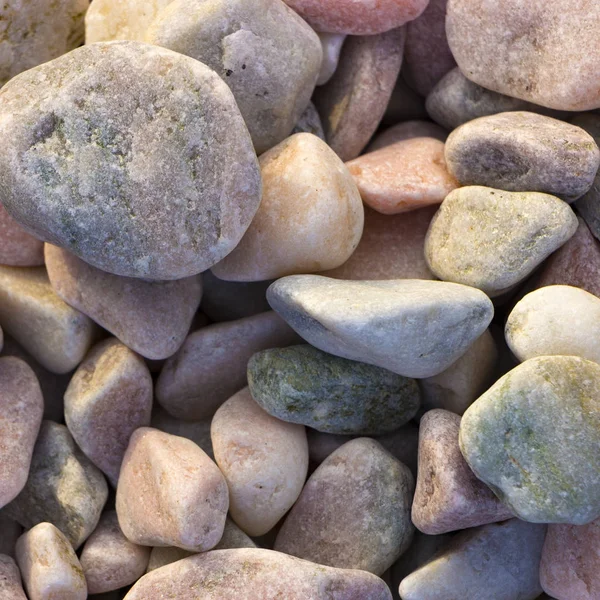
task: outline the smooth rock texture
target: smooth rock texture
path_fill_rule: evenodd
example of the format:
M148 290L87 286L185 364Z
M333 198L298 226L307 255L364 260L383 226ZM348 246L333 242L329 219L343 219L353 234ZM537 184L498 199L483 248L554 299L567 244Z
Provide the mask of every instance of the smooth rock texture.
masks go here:
M110 274L85 263L74 255L56 246L45 244L46 267L52 288L61 299L86 315L118 338L131 349L150 359L164 359L175 353L183 342L188 332L202 295L202 284L199 275L174 281L152 282Z
M320 465L307 482L298 500L286 518L275 542L275 550L322 564L345 569L360 569L380 575L409 547L413 533L413 526L410 520L410 506L415 483L409 469L385 450L376 441L366 438L359 438L345 444L333 453Z
M485 331L493 316L493 307L490 300L480 291L464 286L442 282L413 280L369 281L340 281L316 275L304 275L283 278L271 285L266 294L270 304L307 342L324 351L345 358L376 365L407 377L423 378L439 374L465 353L473 342Z
M577 217L567 204L554 196L533 192L508 192L480 186L470 186L458 189L449 194L432 220L425 242L425 255L429 267L434 274L441 279L475 287L492 297L501 295L523 280L545 259L573 236L578 226Z
M111 510L103 514L97 527L85 544L81 553L80 562L86 579L89 594L97 594L112 591L134 583L146 572L150 554L150 548L136 545L130 542L123 534L119 526L116 512Z
M7 507L7 513L27 529L44 522L53 523L66 537L75 550L85 541L96 527L108 495L108 487L102 474L79 449L65 426L51 421L43 421L34 449L27 483L19 495Z
M153 396L152 378L144 360L113 337L98 344L91 350L75 373L65 393L65 421L76 442L89 459L105 474L112 485L116 487L122 460L128 445L131 434L140 427L150 425Z
M545 116L523 111L517 111L482 117L466 123L451 133L446 142L445 155L448 170L463 185L481 185L509 191L537 191L555 195L567 201L573 201L585 194L592 185L600 163L600 150L592 137L582 128Z
M29 599L34 600L87 600L87 584L79 560L69 541L62 532L50 523L44 522L37 525L22 535L17 542L17 561Z
M344 162L353 159L360 154L379 125L385 113L401 68L405 36L405 28L398 28L379 35L349 37L344 44L336 73L326 85L317 88L313 100L320 114L328 143Z
M191 57L203 63L216 72L230 88L251 135L257 154L261 154L282 141L289 135L308 104L320 72L323 54L319 39L312 29L281 0L184 0L174 0L159 12L146 32L145 41Z
M524 3L520 0L504 0L500 2L489 2L485 0L449 0L447 10L446 31L450 48L460 68L469 79L488 89L558 110L581 111L600 107L600 46L594 31L600 20L600 5L594 0L575 0L566 7L560 0L537 1Z
M136 42L123 41L88 45L13 78L0 92L0 136L8 141L0 158L0 196L6 209L27 231L48 242L63 247L97 268L119 275L158 280L178 279L197 274L213 265L237 245L260 203L260 176L251 140L231 92L215 73L197 61L171 51Z
M600 365L584 359L570 356L543 356L526 361L501 378L464 413L460 429L460 445L463 455L478 478L488 485L516 516L526 521L552 523L586 524L600 516L600 465L597 454L600 437Z
M253 400L248 388L244 388L221 406L212 420L211 437L216 461L229 487L230 504L229 509L232 518L241 529L250 536L260 536L271 530L296 501L302 490L308 470L308 446L304 427L280 421L267 413Z
M259 281L293 274L328 270L340 266L349 258L357 246L363 231L364 211L359 192L348 170L327 144L312 134L303 133L292 136L260 157L260 163L263 185L263 197L255 218L237 247L211 270L216 276L229 281Z
M222 403L246 385L246 368L248 361L254 353L269 348L289 345L298 341L297 335L275 312L269 311L251 317L225 323L211 325L189 335L179 352L165 363L156 385L156 399L165 410L177 418L188 420L201 420L212 416Z
M214 460L214 455L210 438L211 418L198 421L184 421L171 416L163 409L158 407L153 410L151 425L154 428L176 436L187 438L199 446L210 458Z
M222 537L228 506L228 493L226 481L216 465L198 446L189 440L143 426L133 433L122 464L116 498L116 508L120 527L127 538L133 543L150 546L174 546L193 551L206 551L214 547Z
M322 51L322 62L321 67L317 81L318 86L324 85L331 79L337 68L342 47L347 36L345 34L327 33L321 33L317 32L321 43Z
M414 417L420 405L420 394L417 382L376 366L349 360L328 354L309 345L299 345L281 349L270 349L255 354L248 363L248 383L253 398L267 413L283 421L305 425L320 431L338 434L380 435L396 430Z
M296 123L294 128L292 131L292 135L298 133L310 133L325 141L325 135L320 117L313 103L311 101Z
M446 410L437 409L427 412L420 421L419 454L419 463L417 481L411 515L413 524L422 532L431 535L435 535L509 519L513 515L498 499L488 487L477 479L463 458L458 443L461 417Z
M7 210L0 204L0 264L11 266L39 266L44 264L43 242L28 234L6 211Z
M79 364L92 343L97 330L92 321L85 315L68 305L55 294L50 285L45 269L41 267L35 268L0 267L0 326L10 335L45 368L53 373L62 374L69 372Z
M450 545L430 561L402 581L399 590L401 600L446 600L450 599L475 600L490 598L497 600L535 600L541 592L538 571L546 527L513 519L502 523L488 525L463 532L454 537Z
M448 136L448 132L437 124L430 121L420 120L407 120L386 129L375 135L367 147L365 152L373 152L397 142L420 137L428 137L437 139L444 142Z
M0 553L0 594L3 600L27 600L21 582L20 572L14 560L9 556Z

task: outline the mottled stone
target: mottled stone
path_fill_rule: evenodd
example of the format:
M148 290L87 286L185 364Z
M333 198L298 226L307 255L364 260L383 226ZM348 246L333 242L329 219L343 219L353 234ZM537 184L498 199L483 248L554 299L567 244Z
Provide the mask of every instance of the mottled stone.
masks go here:
M375 135L366 149L367 152L373 152L397 142L408 140L414 138L419 138L423 137L434 138L444 142L448 136L448 132L442 127L430 121L420 120L408 120L397 124L384 130L380 133Z
M414 532L410 517L410 506L415 483L409 469L385 450L376 441L366 438L359 438L345 444L328 457L309 478L297 502L291 510L277 536L275 550L322 564L345 569L360 569L380 575L409 547Z
M65 421L76 442L89 459L105 474L112 485L116 487L122 460L128 445L131 434L140 427L150 425L153 396L153 387L151 375L143 359L117 340L112 338L97 344L88 354L73 376L65 394Z
M326 85L317 88L313 100L321 116L327 141L344 162L356 158L362 151L377 128L385 112L401 68L406 30L399 28L382 34L353 37L348 38L344 45L336 73Z
M0 326L10 335L46 369L57 374L67 373L78 365L91 345L96 331L95 325L88 317L65 303L52 289L44 268L0 267Z
M119 526L116 512L111 510L103 514L98 525L83 547L80 559L82 569L86 579L89 594L95 594L113 591L136 582L146 571L150 554L150 548L137 545L130 542L123 534Z
M292 136L260 157L263 186L263 197L255 218L235 250L213 267L212 272L219 278L234 281L257 281L276 278L287 275L327 270L340 266L349 258L359 243L364 223L364 209L358 190L349 171L327 144L312 134L303 133Z
M216 72L230 88L247 126L258 154L262 153L284 140L290 133L310 101L322 65L322 51L319 39L311 27L281 0L184 0L174 0L159 12L146 31L145 42L165 47L198 60Z
M493 316L493 304L483 293L470 287L442 282L413 280L369 281L340 281L320 276L304 275L283 278L271 285L267 293L270 304L307 342L326 352L349 359L376 365L407 377L428 377L438 374L455 362L486 329Z
M399 592L402 600L447 600L451 599L474 600L489 598L496 600L534 600L541 592L538 571L546 527L513 519L502 523L486 525L463 532L454 537L450 545L427 563L404 579L400 585Z
M212 416L222 403L246 385L246 369L248 361L253 354L263 349L289 345L299 340L297 335L276 313L270 311L240 320L212 325L190 334L179 351L165 363L156 385L156 399L165 410L175 417L188 420L201 420Z
M334 74L338 65L342 47L347 36L345 34L327 33L318 33L322 48L322 62L321 67L317 81L318 86L326 84Z
M487 484L519 518L532 522L586 524L600 516L600 465L597 452L600 441L600 365L581 358L568 356L543 356L526 361L501 378L464 413L460 430L460 445L462 453L477 477Z
M458 189L449 194L432 220L425 242L425 254L430 270L441 279L472 286L480 289L492 297L501 295L523 280L545 259L573 236L578 226L577 217L566 203L554 196L533 192L509 192L478 186L471 186Z
M62 532L49 522L42 522L25 533L19 538L16 549L17 561L29 599L34 600L87 600L87 585L80 563L74 550L69 541Z
M5 510L0 510L0 554L14 557L15 553L15 545L18 538L22 532L22 528L19 523L7 515Z
M175 353L184 341L200 302L202 291L202 285L199 275L174 281L152 282L110 274L88 264L67 251L46 243L45 252L47 272L53 289L65 302L88 316L101 326L109 331L133 350L150 359L164 359Z
M108 495L108 487L102 474L79 449L65 426L51 421L43 421L34 449L28 480L23 490L7 507L7 514L15 519L27 529L43 522L52 523L65 535L74 548L78 548L89 536L96 527Z
M151 425L154 428L176 436L183 437L192 441L200 447L210 458L214 460L214 455L210 436L211 418L198 421L186 421L173 417L163 409L159 407L153 411Z
M325 141L325 135L320 117L313 103L311 101L296 123L294 128L291 133L293 134L300 133L310 133Z
M11 266L39 266L44 264L43 242L30 235L8 214L2 205L0 205L0 264Z
M228 506L228 493L226 481L216 465L198 446L189 440L149 428L142 427L132 434L122 465L116 497L116 508L121 529L127 538L136 544L152 546L175 546L192 551L205 551L214 547L222 537Z
M253 217L260 202L260 174L249 134L229 89L214 72L196 60L163 48L126 41L88 45L13 78L0 92L0 136L7 141L0 157L0 197L6 209L27 231L44 240L64 248L96 267L118 275L163 280L179 279L199 273L213 265L236 246Z
M27 600L21 582L20 572L14 560L9 556L0 553L0 595L3 600Z
M446 30L450 47L458 65L469 79L491 90L559 110L581 111L600 107L600 47L594 30L600 22L600 5L594 0L576 0L565 7L564 3L557 0L538 2L523 2L519 0L503 0L497 3L485 0L448 0Z
M464 124L450 134L445 144L445 157L449 171L463 185L481 185L509 191L535 191L553 194L567 201L573 201L585 194L591 187L600 164L600 150L591 136L581 128L546 116L521 111L503 113L479 118Z

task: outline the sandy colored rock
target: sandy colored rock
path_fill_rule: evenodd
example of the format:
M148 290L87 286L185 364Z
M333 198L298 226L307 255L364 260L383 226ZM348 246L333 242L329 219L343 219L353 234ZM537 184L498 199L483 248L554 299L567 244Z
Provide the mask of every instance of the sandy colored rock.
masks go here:
M15 554L15 545L22 532L22 528L19 523L7 515L5 510L0 510L0 555L6 555L14 558Z
M317 88L313 100L320 114L328 143L343 161L352 160L359 155L377 129L385 113L401 68L406 29L400 28L378 35L370 35L359 37L349 37L344 44L337 70L334 75L326 85Z
M37 525L22 535L17 542L17 561L29 599L34 600L87 600L87 585L80 563L73 548L64 534L51 523L44 522Z
M3 600L27 600L21 582L20 572L14 560L9 556L0 553L0 594Z
M209 326L190 334L179 351L165 363L156 385L156 399L165 410L177 418L188 420L201 420L212 416L222 403L246 385L246 372L247 362L254 353L267 348L285 346L297 342L299 337L273 310L247 318Z
M176 546L188 550L205 551L214 547L222 537L229 502L226 482L216 465L198 446L189 440L150 428L142 427L132 434L122 465L116 497L116 508L120 527L127 538L133 543L150 546Z
M298 133L310 133L325 141L325 135L320 117L313 103L311 101L296 123L294 128L291 133L292 135Z
M0 92L0 136L8 141L0 158L1 200L8 212L29 232L46 241L62 247L96 267L118 275L157 280L181 279L207 269L235 248L258 208L260 197L260 174L249 134L229 89L212 70L195 60L168 50L133 41L91 44L13 78Z
M173 417L158 405L153 411L151 425L154 428L176 436L183 437L192 441L200 447L210 458L214 460L214 454L210 437L211 417L200 421L186 421Z
M297 499L305 482L308 466L308 446L304 427L281 421L265 412L253 399L248 388L244 388L221 406L212 420L211 435L216 461L226 480L229 488L231 517L244 532L251 536L260 536L271 530Z
M322 60L321 69L317 81L318 86L324 85L331 79L337 68L343 44L347 36L345 34L327 33L321 33L317 32L322 46Z
M46 265L51 285L56 294L68 304L85 314L101 326L109 331L133 350L150 359L163 359L175 353L184 341L195 313L200 303L202 288L200 275L174 281L152 282L110 274L85 263L74 255L56 246L45 244Z
M397 124L384 130L380 133L376 134L366 149L366 152L373 152L397 142L423 137L434 138L444 142L448 136L448 132L442 127L430 121L420 120L408 120Z
M449 194L432 220L425 242L425 255L429 267L434 274L441 279L479 288L491 297L498 296L507 291L523 280L545 259L573 236L578 226L577 217L566 203L554 196L535 192L508 192L480 186L471 186L458 189Z
M2 205L0 205L0 264L11 266L39 266L44 264L43 246L43 242L30 235L8 214Z
M349 258L359 243L364 223L364 211L360 196L350 173L326 143L313 135L304 133L292 136L260 157L260 163L263 183L263 196L260 207L250 227L235 250L213 267L212 271L217 277L232 281L259 281L293 274L328 270L340 266Z

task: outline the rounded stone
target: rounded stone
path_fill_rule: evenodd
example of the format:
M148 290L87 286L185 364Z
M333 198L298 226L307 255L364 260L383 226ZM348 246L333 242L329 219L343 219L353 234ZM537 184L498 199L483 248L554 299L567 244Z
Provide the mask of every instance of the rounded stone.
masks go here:
M88 45L13 78L0 92L0 136L9 140L0 158L1 200L12 217L37 237L64 248L95 267L119 275L152 279L172 280L194 275L210 267L237 246L260 203L260 176L251 140L232 94L216 73L197 61L165 49L135 42L113 42Z
M327 33L321 33L317 32L321 43L323 57L321 67L317 81L318 86L326 84L334 74L338 65L342 47L347 37L345 34Z
M0 264L11 266L39 266L44 264L43 242L28 234L8 213L4 207L0 204Z
M0 594L3 600L27 600L22 585L20 572L14 560L9 556L0 553Z

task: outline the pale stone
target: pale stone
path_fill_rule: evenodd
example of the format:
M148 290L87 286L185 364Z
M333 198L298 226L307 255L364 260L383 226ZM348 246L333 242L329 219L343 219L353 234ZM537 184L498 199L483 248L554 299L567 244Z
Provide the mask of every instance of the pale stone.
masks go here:
M3 600L27 600L21 582L20 572L14 560L9 556L0 553L0 595Z
M0 204L0 264L11 266L39 266L44 264L43 242L28 234L6 211L7 210Z
M434 138L444 142L448 136L448 132L442 127L430 121L420 120L407 120L390 127L375 135L366 149L366 152L374 152L382 148L398 142L410 139L423 137Z
M327 33L318 33L322 48L323 57L321 67L317 81L318 86L326 84L334 74L337 68L343 44L347 36L345 34Z

